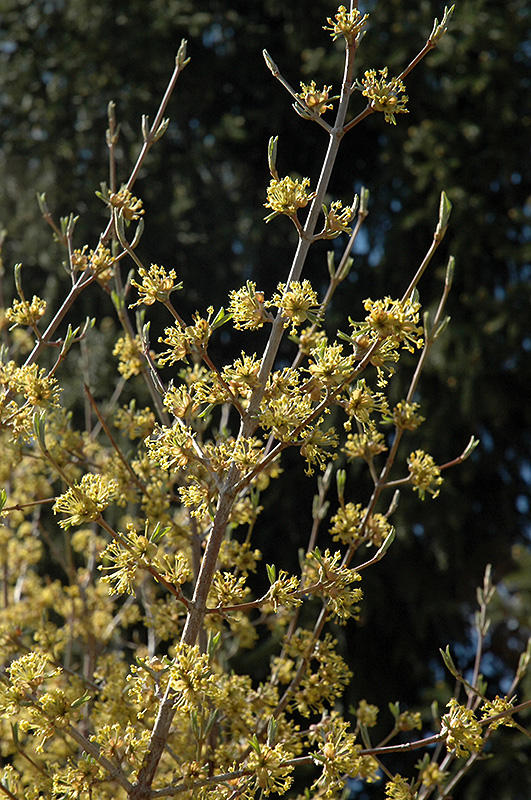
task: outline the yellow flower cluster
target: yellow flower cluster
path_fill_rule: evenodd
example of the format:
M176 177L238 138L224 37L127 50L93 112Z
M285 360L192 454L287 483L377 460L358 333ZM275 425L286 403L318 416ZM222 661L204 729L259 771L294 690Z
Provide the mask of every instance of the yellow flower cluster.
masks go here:
M367 516L367 509L363 508L361 504L355 504L349 502L339 509L337 513L331 519L330 533L335 541L340 541L345 544L358 546L364 542L379 547L391 532L392 527L385 516L379 512Z
M168 301L171 293L178 290L182 289L182 282L175 284L176 274L173 269L167 273L165 268L153 263L148 271L140 266L138 271L142 281L140 284L132 278L131 284L137 288L139 293L139 297L138 301L130 306L131 307L142 304L147 305L151 305L157 302L164 303Z
M53 506L54 513L64 513L68 516L59 522L61 527L66 528L92 521L100 516L102 512L115 498L118 487L118 482L101 475L86 473L78 484L73 486L57 498Z
M19 325L32 327L36 326L38 322L46 312L46 301L34 295L30 304L25 300L14 300L11 307L5 310L5 317L14 326Z
M449 773L441 769L437 763L431 762L421 771L421 777L422 785L428 788L439 788L443 786Z
M118 369L120 373L126 380L136 375L140 375L145 364L145 360L142 349L142 343L139 336L132 338L126 335L119 338L114 347L113 351L113 355L119 358Z
M344 660L336 651L337 641L328 633L319 640L315 640L310 631L299 628L285 645L286 659L281 665L283 682L289 683L295 675L298 659L302 659L305 667L304 676L291 695L289 706L305 717L309 717L311 713L321 714L329 704L332 708L337 698L341 696L352 675ZM274 658L273 666L279 666Z
M348 44L352 44L359 35L368 21L369 15L364 13L363 17L357 8L347 12L346 6L340 5L334 18L327 18L328 26L324 26L324 30L329 30L333 40L343 35Z
M316 550L309 555L307 570L307 576L312 581L315 569L317 584L314 591L325 598L329 611L343 622L352 617L356 618L359 611L358 604L363 596L363 590L351 586L361 580L361 576L356 571L341 565L342 555L338 550L332 555L328 549L322 555Z
M482 720L485 720L509 710L514 707L515 698L509 699L507 696L502 698L497 695L493 701L487 701L483 704L481 709L482 713ZM503 725L510 727L514 727L516 724L511 714L507 714L505 717L501 717L490 724L490 728L494 730Z
M366 299L363 303L365 310L369 312L365 319L365 325L361 326L361 330L368 330L379 339L391 338L397 345L401 344L412 352L423 345L422 335L424 330L418 326L419 318L420 303L409 298L404 301L394 300L389 296L381 300Z
M131 191L123 186L118 192L109 194L109 201L111 206L122 213L125 220L129 222L134 220L138 220L144 213L143 204L141 200L132 195Z
M4 430L10 432L15 439L20 436L26 439L33 434L33 421L35 413L50 410L58 406L60 389L56 379L35 363L27 365L19 366L13 361L0 362L0 427Z
M310 354L308 370L310 374L316 381L319 386L329 388L334 388L340 385L349 378L353 371L354 367L354 355L344 355L342 344L327 345L324 340L316 347L311 349Z
M314 761L322 770L321 775L317 778L312 787L316 791L320 790L320 796L330 797L343 788L345 776L353 778L358 777L370 783L379 780L379 766L377 760L371 756L360 755L361 745L356 743L357 734L349 732L349 724L338 716L336 711L330 716L311 738L319 748L311 754Z
M159 342L167 345L169 349L158 355L158 362L161 366L170 365L184 359L190 355L199 356L206 348L212 333L212 327L209 321L214 309L208 308L208 317L204 318L198 313L194 314L194 324L186 327L178 323L171 327L164 328L164 337L159 337Z
M219 694L216 678L212 671L207 654L200 653L198 646L190 646L181 642L176 647L175 656L169 669L169 683L177 704L181 711L193 712L208 698L216 698Z
M376 70L372 69L366 71L362 83L363 89L362 94L369 99L372 107L375 111L383 112L385 121L392 124L396 124L395 115L401 113L409 113L406 107L409 97L404 94L405 90L405 86L400 78L394 77L388 80L388 68L386 67L378 72L380 77L377 77ZM400 93L404 96L399 97Z
M348 434L346 442L343 451L349 461L357 458L361 458L368 462L372 461L376 455L384 452L388 449L384 439L384 435L375 429L374 422L366 426L363 433L353 434Z
M481 726L476 718L472 709L468 709L458 703L454 697L446 704L450 711L441 718L441 734L445 736L446 748L460 758L468 758L471 754L481 750L483 743Z
M287 177L282 179L272 178L267 190L267 199L264 207L272 209L272 213L264 219L268 222L277 216L282 214L291 217L295 217L300 208L305 208L311 200L315 197L314 193L309 192L310 181L307 177L300 180Z
M256 290L256 285L253 281L248 281L245 286L238 290L231 290L229 297L229 305L228 310L234 321L235 328L239 330L247 329L252 330L260 328L266 321L272 321L270 316L265 309L264 302L264 296L262 292Z
M109 282L113 276L115 261L110 250L100 243L95 250L88 250L88 245L84 245L81 249L74 249L70 261L71 266L73 270L83 272L88 268L92 271L100 283L104 284Z
M294 334L297 326L302 325L305 321L318 322L318 315L320 308L317 294L307 279L301 282L293 281L287 286L280 282L277 287L277 291L266 305L271 306L276 306L282 313L286 321L286 327L291 326L291 330Z
M251 741L252 750L248 759L248 765L256 777L253 782L258 790L265 796L269 796L273 792L282 795L289 789L293 781L292 773L294 766L288 763L289 754L281 743L272 747L266 744L260 744L256 738Z
M439 467L435 463L433 457L421 450L416 450L409 455L407 462L411 481L413 485L413 489L418 492L420 498L424 500L427 491L434 499L440 492L440 486L443 482Z
M359 724L368 727L374 727L377 723L377 717L379 710L377 706L370 704L364 699L361 699L358 707L356 710L356 716Z
M349 422L345 424L345 429L350 430L351 426L350 420L353 418L364 428L372 422L371 416L376 410L385 417L389 410L387 398L381 392L372 392L367 385L365 379L359 379L356 384L356 388L348 388L347 399L342 404L349 418Z
M296 95L300 100L302 105L306 107L309 112L321 115L328 110L331 110L333 107L331 103L329 105L329 93L332 87L330 86L324 86L322 90L317 89L315 81L310 81L312 82L308 85L301 82L301 92Z
M411 403L404 401L400 401L394 408L389 418L398 429L413 431L417 429L426 419L417 413L420 406L418 403Z
M332 201L330 209L323 205L323 209L325 216L325 226L323 238L330 239L334 239L342 233L351 234L351 223L354 216L355 210L352 206L343 206L341 201Z
M414 796L411 786L404 777L398 774L395 774L391 781L386 783L385 792L385 797L389 800L413 800Z

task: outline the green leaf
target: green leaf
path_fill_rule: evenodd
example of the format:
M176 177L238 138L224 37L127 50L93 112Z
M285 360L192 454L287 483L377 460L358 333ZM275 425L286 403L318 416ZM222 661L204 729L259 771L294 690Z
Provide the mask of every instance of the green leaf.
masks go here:
M387 551L391 545L395 538L396 534L394 528L392 528L382 544L375 555L375 558L383 556Z
M270 137L268 145L268 164L270 173L272 177L277 181L279 177L276 168L277 150L278 142L278 136L273 136L275 137Z
M339 501L342 502L344 497L344 493L346 482L346 470L342 469L338 469L336 475L337 492Z
M41 411L34 414L33 421L33 427L36 438L42 450L46 450L45 437L45 412Z
M448 644L445 650L439 649L445 665L452 675L457 679L461 677L454 662L450 653L450 648Z
M442 241L447 228L452 208L452 205L444 190L441 194L439 208L439 218L434 237L436 241Z
M86 692L84 692L86 693L82 696L78 698L71 703L71 708L75 709L88 702L91 700L91 695Z

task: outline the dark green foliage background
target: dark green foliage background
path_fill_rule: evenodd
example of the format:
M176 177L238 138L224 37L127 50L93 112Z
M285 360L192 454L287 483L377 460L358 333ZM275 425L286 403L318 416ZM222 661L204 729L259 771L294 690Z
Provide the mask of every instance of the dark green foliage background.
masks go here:
M430 272L420 283L421 302L431 308L437 301L449 252L456 256L456 276L448 307L452 321L426 371L419 395L427 421L409 441L403 455L421 445L440 463L459 455L472 433L482 440L474 457L446 477L441 497L423 504L405 492L395 519L399 539L385 560L366 575L362 622L338 632L355 674L348 702L401 700L412 705L431 700L433 682L443 676L437 648L461 641L455 652L463 670L472 666L471 612L486 563L492 562L496 579L505 579L484 670L494 683L513 671L530 631L530 599L531 367L531 288L530 103L531 11L526 0L459 0L449 35L407 79L410 113L392 127L375 114L346 138L331 182L332 194L347 203L362 184L371 190L370 214L352 272L333 305L330 334L350 315L360 319L363 298L401 294L432 239L441 189L446 191L454 206L449 232ZM79 214L77 244L95 246L105 212L94 192L107 175L106 106L113 99L122 130L118 154L119 179L125 180L139 147L141 114L154 115L172 69L179 41L187 37L191 59L168 109L172 122L166 135L153 150L134 190L145 201L147 226L139 251L144 260L175 268L187 287L181 301L183 314L225 303L228 290L251 278L268 294L285 278L295 245L295 234L286 219L263 224L269 136L279 134L279 173L308 175L315 184L326 145L325 132L294 115L288 95L267 71L260 53L265 46L295 88L300 80L339 85L343 52L321 28L335 8L331 2L222 0L199 4L185 0L0 0L0 225L8 230L3 256L6 269L21 260L27 294L44 293L56 305L67 287L62 254L39 215L34 193L45 191L55 215ZM396 75L420 49L443 5L425 0L359 3L372 21L358 53L358 77L366 68L387 66ZM312 488L294 459L287 458L286 471L293 492L273 488L258 534L266 561L295 568L293 553L308 540ZM493 745L498 757L477 771L456 797L494 797L507 800L530 796L529 743L508 732L505 744ZM326 283L326 246L315 246L307 271L317 289ZM213 349L221 363L238 354L244 339L225 333ZM350 470L347 498L362 502L368 495L362 477ZM82 313L101 313L101 293L82 298ZM110 373L99 366L92 377L100 394ZM105 336L94 333L94 365ZM360 96L353 98L352 114L365 107ZM10 297L11 278L5 274L6 294ZM166 322L156 309L155 327ZM408 365L398 397L407 387Z

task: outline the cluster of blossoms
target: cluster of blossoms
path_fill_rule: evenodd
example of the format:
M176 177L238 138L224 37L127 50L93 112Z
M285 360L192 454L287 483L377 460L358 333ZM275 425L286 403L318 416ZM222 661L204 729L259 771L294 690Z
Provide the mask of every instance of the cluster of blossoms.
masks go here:
M34 295L31 302L24 300L14 300L12 306L5 311L5 318L14 326L18 325L34 327L46 312L46 301Z
M102 475L89 473L84 475L78 485L74 485L56 499L53 507L54 513L63 513L68 515L58 523L65 528L75 525L80 525L97 519L105 508L110 504L115 497L118 486L117 481L111 480Z
M142 343L138 335L133 338L127 335L118 338L113 350L113 355L119 358L118 369L120 373L126 380L135 375L140 375L145 366L145 362L142 350Z
M139 267L139 274L142 280L141 284L132 279L131 284L137 288L139 293L139 300L130 307L142 304L151 305L158 301L164 303L169 300L170 294L174 291L182 289L183 283L175 284L176 274L173 269L167 273L165 268L156 264L152 264L149 270Z
M378 72L380 77L377 77L376 70L372 69L366 71L362 82L362 92L363 96L367 97L373 109L383 113L385 121L392 124L396 124L395 115L402 113L408 113L406 106L409 98L405 94L405 87L401 79L397 77L388 79L388 68L386 67Z
M350 45L359 37L369 18L368 14L361 15L358 9L354 9L351 11L347 11L346 7L341 4L334 18L327 18L328 26L324 26L324 30L330 31L333 41L342 35L346 40Z
M443 482L439 467L435 463L433 457L421 450L418 450L410 454L407 462L409 471L414 490L417 491L421 499L424 499L426 491L435 498L440 492L440 486Z
M99 282L106 285L113 278L115 261L109 249L100 243L95 250L89 249L87 244L80 249L74 249L70 258L70 265L73 272L84 272L88 269L92 272Z
M390 533L392 528L386 517L380 513L369 514L367 509L362 507L362 504L355 504L349 502L339 509L337 513L332 517L331 522L330 532L334 540L350 546L366 542L379 548Z
M311 81L309 86L301 82L301 91L297 96L309 112L321 115L328 110L330 110L334 107L329 103L330 98L329 95L332 86L324 86L322 90L317 89L315 81Z
M142 200L132 195L131 191L123 186L118 192L109 194L109 202L112 208L122 213L125 220L129 222L138 220L144 213Z
M27 439L31 437L33 430L33 421L36 414L52 410L57 407L59 402L60 388L55 377L44 368L40 367L35 363L27 365L18 366L14 360L0 361L0 428L12 435L15 442L19 436Z
M282 179L274 178L271 179L267 192L267 199L264 206L273 210L265 219L267 223L279 215L285 215L289 217L296 217L298 210L306 207L311 200L315 197L315 193L309 192L310 181L308 178L298 179L293 179L288 176Z
M466 758L482 749L483 742L481 725L476 718L472 709L465 708L453 697L448 704L450 711L441 718L441 732L446 738L446 746L449 752L454 752L460 758Z
M238 290L230 291L228 311L232 316L235 328L239 330L247 329L252 330L260 328L267 321L272 321L271 317L265 309L264 302L264 293L256 290L256 283L248 281L245 286Z

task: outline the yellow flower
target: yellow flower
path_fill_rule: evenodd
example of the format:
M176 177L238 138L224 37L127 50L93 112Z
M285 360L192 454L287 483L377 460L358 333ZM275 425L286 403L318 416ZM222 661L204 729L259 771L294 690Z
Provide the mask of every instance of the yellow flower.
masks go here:
M362 699L356 711L356 716L360 724L370 728L377 724L377 717L379 710L377 706L370 704L369 705L365 699Z
M280 440L285 441L294 440L296 430L302 426L312 411L312 401L308 395L294 389L293 393L288 395L283 393L265 400L261 404L259 420L261 427L265 429L271 429Z
M285 327L292 326L292 333L295 333L295 327L302 324L307 320L314 323L318 322L320 307L317 295L313 289L309 281L306 279L302 281L292 281L287 288L284 283L279 283L277 287L277 293L265 305L278 307L286 319Z
M320 469L324 471L328 463L336 459L338 455L333 452L329 452L327 448L337 448L338 440L334 427L324 431L318 428L313 428L309 434L305 436L304 441L300 449L300 453L307 460L307 467L305 471L308 476L313 474L312 464L317 464Z
M162 426L156 426L151 437L146 440L146 444L150 459L156 462L164 469L182 469L188 466L190 460L195 457L194 444L195 433L190 429L176 424L170 427Z
M351 588L352 584L362 581L359 573L340 564L342 557L341 552L337 551L332 555L328 549L322 556L317 550L309 555L319 564L319 592L323 594L327 601L327 605L331 612L342 620L346 620L351 617L355 618L360 609L356 604L363 598L363 591L359 588Z
M366 327L382 339L391 337L411 351L414 345L418 348L422 346L422 329L418 327L420 303L408 299L404 302L386 297L382 300L376 300L366 299L363 303L365 310L369 312L365 319Z
M224 380L236 394L245 398L249 397L252 392L260 383L258 377L261 365L261 360L254 354L250 356L242 352L241 358L236 359L233 363L223 368L222 375Z
M388 800L413 800L414 796L410 786L404 778L398 774L396 774L391 781L387 782L385 795Z
M471 754L480 751L483 745L481 727L472 710L460 705L453 697L446 706L450 708L450 712L444 715L441 722L441 734L446 737L446 747L449 752L453 752L458 758L468 758Z
M367 461L371 461L374 457L388 449L385 443L384 436L381 432L377 431L373 424L369 424L366 428L365 432L358 434L348 434L347 440L343 449L349 461L358 458L362 458Z
M29 365L15 368L13 372L10 387L12 389L23 396L26 402L35 407L44 408L50 405L57 405L60 389L55 378L47 376L45 368L39 368L36 363Z
M159 337L158 341L169 346L169 350L165 351L158 356L158 362L161 366L174 363L185 359L187 355L193 354L199 356L207 347L212 331L210 320L214 309L210 306L207 310L208 316L204 319L197 311L193 316L194 325L183 327L177 322L172 326L164 329L165 338Z
M514 706L515 697L509 700L506 695L503 699L497 695L492 702L486 700L481 709L483 713L482 718L484 720L508 710ZM512 715L508 715L499 719L489 725L490 729L496 729L502 725L513 727L516 725Z
M129 189L123 187L116 193L110 194L109 201L112 207L121 210L126 221L138 220L144 213L143 205L141 200L132 195Z
M295 767L286 763L291 756L281 743L272 748L266 744L259 744L256 737L250 742L252 749L246 764L246 768L252 770L257 786L266 797L272 792L279 794L284 794L292 784L293 780L291 773Z
M441 770L438 764L431 762L421 772L422 785L429 788L434 787L441 787L444 783L448 775L448 772Z
M267 321L272 321L271 316L265 311L264 304L264 296L262 292L256 290L256 284L251 281L247 281L246 286L238 290L231 290L229 297L229 303L228 312L231 314L234 321L234 327L239 330L247 329L254 330L259 329Z
M336 238L341 232L351 233L351 228L350 224L354 215L354 208L350 206L343 207L342 202L338 200L332 202L329 211L325 205L323 208L325 215L325 238L330 239Z
M211 672L208 655L200 653L198 646L191 646L180 642L176 647L175 658L169 669L169 681L176 698L176 704L182 710L193 712L207 697L215 697L218 693L215 676Z
M210 492L207 486L197 483L192 483L191 485L179 487L178 490L182 503L187 507L192 508L190 515L199 519L206 515L208 509L210 497Z
M5 314L6 319L11 323L13 327L20 325L34 327L46 311L46 301L34 295L30 304L25 300L14 300L12 304L11 308L6 309Z
M87 255L88 245L84 245L81 249L74 250L70 259L71 266L74 271L85 271L88 267L93 272L100 283L106 283L112 278L114 269L114 259L109 249L105 247L100 243L95 251L91 249Z
M366 384L365 379L359 379L355 388L349 390L348 398L343 404L346 412L349 418L354 418L363 426L369 425L371 421L371 416L376 410L385 415L388 411L388 403L386 397L380 392L372 392Z
M385 121L392 124L396 124L394 115L400 113L409 113L405 106L409 98L404 94L400 99L398 95L405 92L405 87L402 81L397 77L387 80L388 68L386 67L379 71L380 78L376 78L376 70L372 69L366 71L362 84L363 89L362 94L369 99L372 108L377 111L383 112Z
M60 668L55 668L51 665L47 656L41 653L33 652L20 657L12 662L7 669L11 683L17 688L26 691L33 690L42 684L45 680L54 676L60 672Z
M56 499L53 508L54 513L63 513L68 514L67 518L59 522L60 526L64 528L85 523L96 519L115 497L118 487L118 482L100 475L89 473L83 476L79 484L71 487L63 494Z
M411 479L413 485L413 489L419 493L419 497L424 500L426 491L431 494L433 498L437 497L440 491L439 487L443 482L439 467L435 463L433 457L419 449L411 453L407 461Z
M100 243L95 250L91 250L89 256L89 265L91 269L100 283L107 283L112 278L114 271L114 265L115 261L109 249L105 247Z
M321 91L317 89L315 81L312 81L308 86L301 81L301 92L296 95L300 98L301 104L307 108L312 113L316 113L322 115L326 110L330 110L334 107L328 103L329 99L329 93L332 87L325 85Z
M320 345L312 350L310 356L310 363L308 369L309 373L321 386L334 387L339 386L350 374L353 370L354 366L354 355L345 356L343 352L343 348L341 344L328 345L323 341Z
M176 274L173 269L167 274L165 268L156 264L152 264L148 272L141 266L138 271L142 281L141 285L133 279L130 283L137 288L140 296L138 301L130 306L131 308L139 304L151 305L158 301L163 303L167 302L171 293L181 289L183 285L182 282L175 285Z
M126 380L135 375L141 374L144 363L144 357L142 351L142 345L139 335L132 339L127 335L119 338L113 350L113 355L118 356L119 360L118 369L120 373Z
M405 401L399 401L395 407L389 420L393 422L396 427L400 429L412 431L419 427L426 419L417 413L420 405L416 403L409 403Z
M326 18L329 25L322 28L325 30L329 30L333 39L334 40L343 35L349 44L353 43L364 27L369 17L368 13L362 16L359 10L355 9L351 12L347 12L345 6L340 5L334 19Z
M399 731L410 731L416 729L421 730L422 726L421 716L420 712L404 711L399 714L396 724Z
M273 210L264 220L268 222L278 215L283 214L292 217L296 216L298 209L306 207L308 203L315 197L315 193L309 193L308 189L311 181L307 178L303 178L301 181L288 177L281 179L272 178L267 191L267 200L264 206Z

